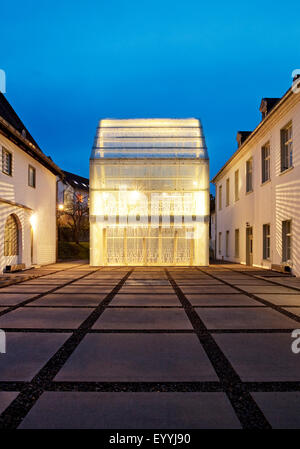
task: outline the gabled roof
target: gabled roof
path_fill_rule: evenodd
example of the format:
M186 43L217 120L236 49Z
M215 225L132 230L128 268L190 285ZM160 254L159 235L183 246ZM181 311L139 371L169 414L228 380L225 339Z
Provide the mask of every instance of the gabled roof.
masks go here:
M261 112L265 115L267 115L280 100L280 98L262 98L260 106L260 112Z
M68 183L70 185L75 189L85 190L88 191L89 189L89 179L72 173L67 171L63 171L64 175L64 181Z
M4 95L0 91L0 133L2 134L14 143L21 149L39 162L56 175L62 177L63 174L59 167L53 162L51 158L45 155L27 129Z
M208 156L203 129L200 120L195 118L179 118L175 119L169 118L138 118L134 119L104 119L100 120L97 130L91 155L91 159L125 159L129 158L134 159L139 159L143 158L147 159L164 158L170 159L179 158L200 159L207 160Z

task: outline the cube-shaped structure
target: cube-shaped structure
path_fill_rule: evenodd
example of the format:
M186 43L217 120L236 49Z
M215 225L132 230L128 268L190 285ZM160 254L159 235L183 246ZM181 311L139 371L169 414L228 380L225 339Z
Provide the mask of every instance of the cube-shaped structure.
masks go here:
M200 120L193 119L100 119L90 160L90 262L92 266L112 265L173 266L208 265L209 259L209 164L207 150Z

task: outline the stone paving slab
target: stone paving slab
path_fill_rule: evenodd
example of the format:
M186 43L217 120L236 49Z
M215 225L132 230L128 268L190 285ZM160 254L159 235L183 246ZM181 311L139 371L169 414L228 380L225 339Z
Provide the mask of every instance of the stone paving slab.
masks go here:
M106 296L106 294L64 294L54 293L52 294L48 294L40 298L29 304L30 307L47 306L92 306L96 307Z
M206 308L196 309L198 314L205 324L210 329L295 329L299 323L271 309L258 307L259 308Z
M252 395L271 424L274 429L295 429L299 430L300 426L300 392L259 392L255 393L252 393Z
M91 313L89 309L81 308L72 309L68 308L65 309L61 308L35 308L23 307L8 313L0 317L0 328L7 329L11 328L30 329L44 328L49 329L72 329L78 327L87 317Z
M286 306L290 305L291 306L296 305L300 305L300 294L286 294L288 295L282 294L257 294L258 297L266 300L275 305L282 305Z
M219 380L196 336L184 334L144 334L91 334L85 337L55 378L58 381L128 381L141 382L150 381L154 382L171 381L214 381Z
M65 341L70 334L62 333L57 334L53 333L49 334L43 333L21 333L6 332L6 354L0 355L1 359L0 360L1 365L0 374L0 381L30 381Z
M154 294L165 293L169 294L173 294L174 292L173 288L170 286L123 286L120 291L120 293L137 293Z
M124 294L120 293L115 296L112 301L110 306L182 306L178 298L175 294L162 294L164 295L156 294Z
M27 286L30 285L35 286L39 286L50 285L54 287L57 286L61 285L67 282L69 282L69 280L60 279L53 279L49 278L45 279L41 278L36 278L38 279L32 280L22 284Z
M18 394L17 392L11 392L1 391L0 394L0 415L8 406L15 398Z
M269 381L277 382L284 381L300 381L300 370L299 355L293 353L291 349L292 340L290 333L286 334L282 333L260 334L220 334L214 335L214 338L229 359L235 369L244 381L256 381L260 382Z
M209 280L190 279L185 279L187 280L182 279L178 280L175 276L174 279L180 287L189 285L190 286L196 286L215 285L222 285L222 282L220 281L208 279Z
M100 269L72 263L54 264L46 269L35 270L36 277L31 280L0 290L0 310L13 304L17 308L0 316L0 328L7 329L7 354L0 354L0 382L30 381L43 367L46 390L35 403L34 385L24 385L25 403L32 401L32 407L20 426L26 428L134 428L225 428L241 427L239 417L252 426L261 426L267 421L275 428L299 428L299 391L293 392L300 380L299 356L291 351L291 331L300 327L300 323L284 315L285 310L300 316L300 292L288 286L300 286L300 279L235 264L213 265L199 269L190 267L167 267L167 271L181 289L180 301L163 267L105 267ZM55 380L65 382L61 387L71 391L48 391L61 386L51 383L53 364L45 365L71 334L67 330L74 332L91 313L101 315L92 328L80 329L79 333L84 339L73 338L60 354L66 354L66 362L58 357L55 363L60 363ZM0 383L0 414L17 395L2 391L6 386ZM113 298L106 295L131 271L128 280ZM241 379L241 389L238 395L230 388L235 372ZM253 389L261 392L247 395L248 381L254 382ZM269 307L252 298L252 294L271 302ZM18 307L19 302L41 296L24 307ZM251 402L261 410L261 417L252 411ZM22 402L15 411L23 414ZM104 307L95 308L107 297ZM194 331L190 319L199 333L199 339ZM61 287L52 294L46 290ZM217 365L223 381L216 374ZM189 309L186 299L195 307ZM28 288L35 289L34 293L28 293ZM239 288L250 293L240 293ZM197 313L203 322L197 320ZM271 304L278 306L275 311Z
M239 287L243 289L245 285L246 286L251 286L249 287L256 286L268 286L270 285L268 281L265 280L253 279L242 280L238 279L233 279L235 280L230 280L230 284L231 283L235 286ZM228 280L225 281L228 282Z
M245 295L236 293L238 294L207 294L186 294L187 299L191 302L192 305L197 306L252 306L259 307L264 305L257 301Z
M180 330L193 329L191 322L188 319L184 311L179 309L137 309L133 308L127 309L122 309L112 308L106 310L97 321L93 327L93 329L159 329L164 330L175 329Z
M229 401L224 393L121 393L115 393L45 392L18 428L25 429L149 429L211 429L215 428L226 429L241 428L240 423L236 417Z
M125 281L124 286L158 286L162 285L163 286L170 286L170 282L168 280L164 279L129 279Z
M284 309L300 317L300 307L284 307ZM300 323L298 322L297 326L294 326L300 328Z
M1 289L0 293L21 293L19 292L26 293L34 293L38 294L40 293L44 293L56 287L52 285L27 285L24 283L22 283L17 285L12 285L8 287L4 288Z

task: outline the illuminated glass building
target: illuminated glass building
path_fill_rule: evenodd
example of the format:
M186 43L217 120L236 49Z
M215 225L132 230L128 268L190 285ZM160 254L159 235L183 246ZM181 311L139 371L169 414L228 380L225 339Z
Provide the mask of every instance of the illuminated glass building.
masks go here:
M209 164L204 135L200 121L193 119L106 119L99 122L90 161L90 262L92 266L115 265L172 266L209 265Z

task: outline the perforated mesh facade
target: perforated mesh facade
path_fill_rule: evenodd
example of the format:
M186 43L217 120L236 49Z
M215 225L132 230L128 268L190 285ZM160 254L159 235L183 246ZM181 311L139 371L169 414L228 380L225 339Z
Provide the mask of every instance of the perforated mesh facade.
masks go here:
M90 161L90 202L91 264L97 266L108 265L208 265L208 235L209 189L208 157L201 125L197 119L138 119L136 120L103 120L99 123Z

